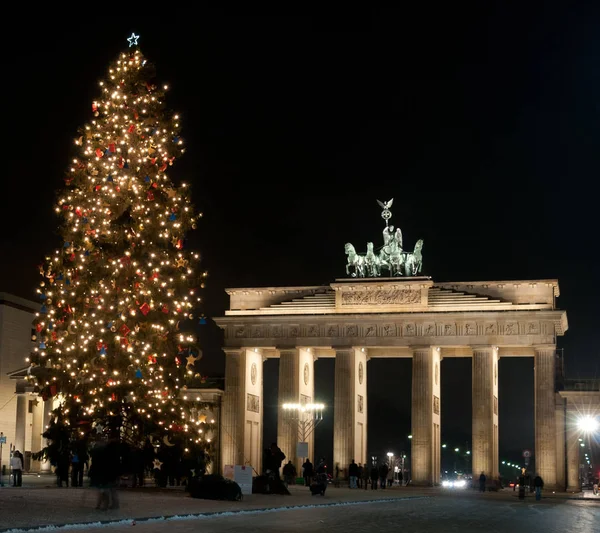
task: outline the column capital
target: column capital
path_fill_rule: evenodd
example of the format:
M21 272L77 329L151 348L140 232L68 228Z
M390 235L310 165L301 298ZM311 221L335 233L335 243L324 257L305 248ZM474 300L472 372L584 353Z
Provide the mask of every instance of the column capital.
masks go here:
M339 353L346 353L351 354L355 352L355 348L343 347L332 347L333 349L336 353L336 355Z
M534 345L533 347L536 354L551 353L556 353L556 345Z
M240 355L243 349L244 348L223 348L223 352L224 351L226 356L235 355Z
M295 348L277 348L277 350L280 356L283 355L293 355L297 354L299 349L297 347Z
M472 345L471 348L474 354L476 352L485 353L491 353L496 350L497 352L497 346L491 345Z
M410 350L413 356L418 353L431 353L433 347L431 346L409 346L409 350Z

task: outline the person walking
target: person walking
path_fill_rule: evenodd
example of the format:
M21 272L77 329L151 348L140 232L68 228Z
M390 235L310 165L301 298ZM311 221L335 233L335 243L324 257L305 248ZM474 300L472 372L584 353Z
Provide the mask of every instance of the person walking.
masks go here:
M349 471L348 469L350 484L350 488L353 489L357 488L358 468L358 466L353 459L350 464L349 467Z
M481 492L485 492L486 483L486 479L487 479L483 471L480 475L479 478L479 491Z
M313 474L313 465L310 461L308 457L302 466L303 470L303 472L304 482L305 486L310 486L312 480Z
M388 467L387 480L388 488L393 486L394 471L393 466L390 464Z
M22 457L19 451L15 450L12 457L10 461L10 465L12 470L13 478L13 487L22 487L22 480L23 462Z
M544 485L544 484L543 480L539 474L536 474L536 476L533 483L535 490L535 497L536 501L542 500L541 499L542 490Z

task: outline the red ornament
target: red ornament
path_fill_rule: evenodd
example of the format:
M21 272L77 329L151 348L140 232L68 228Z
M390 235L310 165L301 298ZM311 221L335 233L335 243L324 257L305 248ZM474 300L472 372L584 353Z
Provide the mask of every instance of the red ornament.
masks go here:
M158 276L158 272L153 272L151 276L150 275L149 280L154 280L158 279L159 275Z
M95 192L97 192L101 189L101 185L96 185L94 188Z
M113 153L117 150L116 149L115 143L110 143L108 146L109 151L112 153Z
M180 238L178 241L177 239L176 248L178 249L182 249L183 247L183 242Z
M103 151L99 148L97 148L95 152L97 157L99 157L99 158L103 156Z
M37 332L41 332L43 328L41 324L38 323L36 326L36 330Z
M121 340L121 345L124 347L126 347L129 343L127 338L126 337L122 337Z
M165 304L162 308L162 312L166 314L170 313L169 312L168 306L166 305Z
M57 393L57 385L54 385L54 384L50 386L50 396L52 397L56 395Z
M83 214L80 208L78 208L80 207L76 208L75 213L76 213L78 217L82 217L83 215Z
M122 157L119 158L118 167L122 169L124 166L124 162Z
M167 163L163 163L159 169L160 172L164 172L165 171L167 167Z
M51 336L52 341L56 341L57 339L57 335L56 331L52 331Z
M117 397L115 393L112 393L111 396L111 401L116 401L117 399Z
M159 185L155 182L153 182L151 186L152 186L152 188L156 189L158 186Z
M97 103L93 102L95 103L92 103L92 111L95 112L99 109L98 108Z
M138 112L135 109L134 112L134 116L135 120L138 120L139 116Z
M150 306L146 303L145 303L140 306L140 310L144 316L146 316L150 310Z
M154 195L152 191L148 191L147 194L147 199L151 201L154 200Z
M127 336L130 332L131 331L126 324L123 324L120 328L119 330L120 332L123 337Z
M150 160L152 165L154 165L156 162L157 158L151 158L151 160Z
M76 257L75 253L72 253L69 257L70 262L71 261L73 261L77 258Z
M129 134L130 133L133 133L135 130L135 125L133 124L131 124L128 129Z

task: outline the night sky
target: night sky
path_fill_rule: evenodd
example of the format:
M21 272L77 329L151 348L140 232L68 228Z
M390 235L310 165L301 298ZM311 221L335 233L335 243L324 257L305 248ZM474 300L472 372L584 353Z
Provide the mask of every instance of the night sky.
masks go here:
M569 377L597 377L600 373L600 337L597 326L600 284L597 280L598 182L600 163L600 12L573 8L493 7L487 3L474 9L452 4L451 11L385 11L305 16L234 16L207 10L166 9L143 19L107 5L86 13L43 9L28 19L19 36L3 33L4 178L2 185L0 290L33 299L38 280L37 264L57 245L53 202L71 158L76 129L91 118L91 104L109 62L127 47L126 36L139 32L142 52L157 66L159 79L170 84L169 106L182 114L187 154L172 167L172 177L193 184L193 199L205 216L188 245L200 251L210 275L204 309L208 316L222 316L227 303L224 287L326 284L344 275L344 244L381 240L382 221L376 199L394 199L392 223L402 228L406 248L424 238L424 273L437 281L492 280L559 278L561 294L557 304L568 312L569 330L559 341ZM407 451L410 428L410 360L376 360L369 363L369 447L372 454ZM500 363L500 459L518 460L522 448L533 448L533 360L511 358ZM442 367L443 440L453 447L471 440L471 394L470 359L444 360ZM277 360L265 363L265 440L274 440L277 405ZM203 372L217 376L223 373L224 361L218 329L211 323L202 330L204 349ZM316 362L318 399L333 406L333 359ZM317 453L331 457L332 407L318 431Z

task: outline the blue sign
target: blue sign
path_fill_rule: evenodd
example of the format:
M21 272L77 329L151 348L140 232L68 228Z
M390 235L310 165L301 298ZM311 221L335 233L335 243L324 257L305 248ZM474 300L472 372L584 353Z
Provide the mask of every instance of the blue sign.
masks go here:
M6 444L7 440L7 437L5 436L0 436L0 444Z

